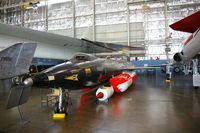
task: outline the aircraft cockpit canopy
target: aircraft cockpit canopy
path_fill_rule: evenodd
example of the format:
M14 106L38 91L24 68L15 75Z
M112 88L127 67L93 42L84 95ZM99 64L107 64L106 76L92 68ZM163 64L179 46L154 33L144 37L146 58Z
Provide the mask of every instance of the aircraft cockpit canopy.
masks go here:
M97 58L96 56L95 58L95 56L83 53L81 53L76 55L70 60L73 62L80 62L91 61Z

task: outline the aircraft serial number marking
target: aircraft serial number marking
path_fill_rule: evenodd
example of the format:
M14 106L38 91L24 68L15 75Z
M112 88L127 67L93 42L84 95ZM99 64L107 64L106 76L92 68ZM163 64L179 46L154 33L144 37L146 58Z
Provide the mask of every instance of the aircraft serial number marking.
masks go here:
M55 77L53 76L48 76L48 80L50 81L55 80Z
M11 62L12 60L12 58L8 57L2 57L1 56L0 61Z

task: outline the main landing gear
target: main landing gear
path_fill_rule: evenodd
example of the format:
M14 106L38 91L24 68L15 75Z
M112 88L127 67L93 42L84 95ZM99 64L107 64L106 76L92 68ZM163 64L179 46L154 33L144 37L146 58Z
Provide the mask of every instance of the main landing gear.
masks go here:
M56 119L61 119L65 118L66 114L67 115L69 107L69 105L73 105L72 104L70 96L69 91L64 89L60 87L59 90L59 98L58 102L55 103L54 110L53 118Z
M168 83L172 82L171 81L172 74L170 68L172 66L168 65L166 67L166 80L164 80Z
M196 90L197 89L200 87L200 75L198 71L198 59L194 59L192 60L193 62L193 86Z

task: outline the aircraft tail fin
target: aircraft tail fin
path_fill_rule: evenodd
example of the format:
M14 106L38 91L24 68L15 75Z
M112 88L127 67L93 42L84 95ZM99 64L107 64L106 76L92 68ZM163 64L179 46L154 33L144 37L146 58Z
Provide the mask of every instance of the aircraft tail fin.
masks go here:
M193 14L182 19L170 25L171 28L175 30L180 31L186 32L193 33L199 29L200 25L199 21L200 15L200 11L198 11L194 13Z
M0 79L6 79L10 78L27 73L29 72L29 68L32 61L33 56L36 48L36 44L34 43L17 43L19 44L12 45L12 46L5 49L0 52Z
M27 102L31 91L31 87L26 87L22 85L20 85L12 87L10 92L9 95L7 103L7 107L5 108L9 109L23 104Z

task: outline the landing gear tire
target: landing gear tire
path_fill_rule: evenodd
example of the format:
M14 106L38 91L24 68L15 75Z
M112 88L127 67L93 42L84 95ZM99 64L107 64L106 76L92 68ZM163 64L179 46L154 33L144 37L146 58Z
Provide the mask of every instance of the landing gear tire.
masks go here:
M178 67L174 67L174 72L176 73L180 73L180 68Z
M198 89L199 87L198 86L194 86L194 89Z
M60 112L59 109L59 103L57 101L54 106L54 113L59 113Z
M67 106L65 106L61 107L61 111L59 108L59 102L56 102L54 106L54 112L55 114L60 113L68 114L67 113Z

